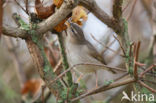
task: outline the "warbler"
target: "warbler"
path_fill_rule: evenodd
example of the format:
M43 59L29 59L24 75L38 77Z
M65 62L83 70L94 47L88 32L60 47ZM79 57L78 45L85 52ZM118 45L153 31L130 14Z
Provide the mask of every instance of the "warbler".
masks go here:
M70 26L67 31L67 36L65 42L67 44L65 44L67 55L68 62L70 66L71 67L77 64L81 64L83 65L78 65L73 69L82 75L91 73L95 73L96 77L97 77L97 73L96 72L97 70L102 69L110 71L114 73L115 73L115 71L111 69L107 68L104 66L101 65L106 65L103 59L96 50L91 44L89 41L87 41L82 30L78 25L74 23L70 23ZM96 87L97 85L97 78L96 79Z

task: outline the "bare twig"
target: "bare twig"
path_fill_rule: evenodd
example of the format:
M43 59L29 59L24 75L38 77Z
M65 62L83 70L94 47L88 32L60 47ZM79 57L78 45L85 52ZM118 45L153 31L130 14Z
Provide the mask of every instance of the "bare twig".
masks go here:
M60 59L55 67L53 71L56 72L58 70L62 63L62 60Z
M95 94L103 92L107 90L121 86L129 84L135 82L135 80L130 78L130 79L125 80L121 82L114 83L102 86L94 90L93 90L81 95L80 96L73 99L70 101L74 102L85 97Z
M126 6L125 7L124 9L123 7L123 12L127 9L129 5L132 1L133 0L129 0Z
M112 28L116 33L120 28L120 24L119 26L115 19L117 18L113 18L111 17L99 7L95 1L96 0L79 0L79 4L85 7L86 8L91 12L98 18L103 22L109 27Z
M41 78L43 79L46 85L50 90L53 94L54 95L59 98L60 92L62 90L63 90L62 84L58 81L52 85L49 84L49 83L51 80L51 78L54 78L58 76L55 74L50 66L50 65L49 63L48 71L45 72L44 69L45 63L44 59L42 55L44 54L40 53L44 51L41 51L39 47L30 39L26 39L27 46L31 56L32 56L33 61L36 67L37 68Z
M104 49L102 50L101 54L105 54L104 53L108 48L106 47L109 47L114 44L115 40L115 38L112 42L108 43ZM109 50L115 53L116 51L110 48Z
M110 46L115 42L115 40L107 46L108 45L104 45L101 41L97 40L91 33L92 38L106 49L102 50L105 51L107 49L114 53L115 53L117 52L109 47ZM104 53L103 51L102 54ZM119 55L122 56L124 55Z
M121 49L122 49L124 56L126 56L126 53L122 45L122 44L118 38L114 35L113 35L116 40L117 40L119 44Z
M108 95L110 96L106 98L104 102L105 103L110 103L123 91L126 87L122 88L119 88L119 90L115 92L114 92L110 95Z
M156 85L156 82L151 80L142 79L141 81L143 81Z
M17 0L14 0L17 5L27 14L29 14L27 12L20 4Z
M128 73L123 73L121 76L113 80L116 81L117 81L128 75Z
M135 0L133 5L132 8L132 9L127 19L128 22L131 17L135 8L135 6L137 2L137 0Z
M139 80L138 83L143 86L149 90L154 93L156 93L156 90L150 87L146 84L143 82Z
M74 1L73 3L72 0L64 0L64 2L61 6L57 12L56 12L51 16L44 21L42 22L38 25L38 29L37 30L40 35L41 33L41 36L43 36L45 32L49 31L50 30L51 32L52 28L53 28L63 20L71 13L73 8L77 6L77 2Z
M82 65L91 65L96 66L109 68L113 70L119 70L117 71L128 72L126 70L119 68L115 67L111 67L103 64L101 65L89 63L83 63L79 64L76 64L71 67L62 73L49 83L52 84L59 79L63 77L66 73L70 71L75 67Z
M29 14L29 9L28 6L29 8L29 4L28 0L25 0L25 3L26 13Z
M142 66L144 66L147 65L139 62L135 62L135 64L141 67Z
M69 63L68 62L66 53L64 43L63 35L61 32L58 36L58 38L60 49L61 58L63 66L63 67L66 71L69 67ZM69 72L71 71L67 72L67 82L68 86L72 86L73 85L73 81L71 72Z
M152 65L144 71L139 75L140 78L144 78L142 77L148 72L154 68L152 67L156 67L156 65L154 64Z
M11 36L12 37L25 39L28 35L26 35L26 31L22 30L18 28L10 27L12 26L5 26L7 25L3 26L2 31L4 35Z
M73 0L65 0L65 1L60 8L60 9L47 19L42 22L38 24L36 32L38 32L38 35L41 35L41 38L44 34L44 33L53 28L63 20L71 13L73 8L77 6L78 2L74 1L75 2L70 2ZM79 0L80 5L81 4L88 9L103 22L113 29L116 32L120 30L120 25L118 25L118 24L115 19L114 19L110 17L101 9L100 9L94 0Z
M140 46L141 42L139 41L137 44L135 55L134 60L134 77L137 81L138 79L138 70L136 62L138 61L139 53Z

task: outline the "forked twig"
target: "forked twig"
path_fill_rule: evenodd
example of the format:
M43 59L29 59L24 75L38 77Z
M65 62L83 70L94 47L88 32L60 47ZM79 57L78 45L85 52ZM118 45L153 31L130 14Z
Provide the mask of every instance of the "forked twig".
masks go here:
M114 70L118 70L124 72L128 72L126 70L119 68L115 67L111 67L103 64L101 65L89 63L79 63L81 64L76 64L71 67L59 75L53 80L48 84L52 84L56 81L64 76L67 72L71 71L74 67L82 65L92 65L96 66L109 68L113 70L114 68Z
M139 80L138 83L143 86L149 90L154 93L156 93L156 90L150 87L146 84L143 82Z
M26 13L29 14L29 8L28 10L29 4L28 0L25 0L25 3Z
M27 14L29 15L27 12L20 4L17 0L14 0L17 5Z
M144 78L142 77L148 72L154 68L152 67L156 67L156 64L154 64L152 65L144 71L139 75L140 78Z
M122 44L118 38L114 35L112 36L117 40L119 44L121 49L122 49L124 56L126 56L126 53L122 45Z
M103 49L101 54L103 54L105 51L107 49L114 53L116 53L118 52L114 50L109 47L116 41L114 40L110 43L108 45L104 45L101 41L97 40L91 33L92 38L106 49ZM120 56L124 57L124 55L120 54Z
M137 0L135 0L133 5L132 8L132 9L127 19L128 22L131 17L135 8L135 7Z
M122 12L123 12L127 9L129 5L132 1L133 0L129 0L129 1L125 7L126 8L123 8Z
M137 43L136 50L134 60L134 77L137 81L138 79L138 70L136 62L138 61L139 53L140 46L141 42L140 41Z
M121 82L114 83L105 85L93 90L83 94L71 100L73 102L77 101L78 100L86 97L94 94L100 93L107 90L121 86L135 82L135 80L130 78L130 79L125 80Z

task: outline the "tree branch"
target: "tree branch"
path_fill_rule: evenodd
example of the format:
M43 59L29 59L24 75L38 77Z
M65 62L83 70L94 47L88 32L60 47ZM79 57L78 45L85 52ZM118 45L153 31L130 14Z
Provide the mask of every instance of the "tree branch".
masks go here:
M69 67L69 64L68 63L66 54L64 44L63 40L64 42L63 38L63 34L61 32L58 36L58 40L60 45L60 49L62 60L63 67L66 71ZM73 85L73 82L72 79L73 81L72 76L71 72L67 72L67 77L68 85L71 86Z
M89 10L97 17L109 27L113 29L115 32L119 31L120 27L114 18L111 17L100 8L98 7L97 3L93 0L79 0L72 2L72 0L65 0L64 2L58 11L56 12L44 21L38 24L37 29L38 34L42 36L44 35L44 33L50 30L52 30L52 28L53 28L63 20L71 13L73 8L77 6L78 2L76 1L79 1L79 4L85 7ZM15 36L17 35L8 35L8 33L6 33L8 36L19 37L23 38L24 33L23 35ZM17 32L19 32L16 34L21 34L23 33L22 30L18 30ZM5 31L7 31L6 29ZM25 36L24 37L25 39Z
M79 97L72 99L72 102L76 101L85 97L88 96L95 94L100 93L107 90L121 86L135 82L135 80L131 78L129 79L128 79L124 81L110 84L109 85L105 85L94 90L88 92L79 96Z
M25 39L27 37L26 33L27 32L19 28L15 28L10 26L5 26L7 25L3 26L2 31L3 34L9 36L17 38L20 38Z
M79 0L79 4L83 6L89 10L91 12L104 23L109 27L113 29L115 32L118 31L118 30L120 27L116 21L115 18L111 17L99 7L95 1L96 0Z
M77 6L78 3L76 2L72 2L72 0L65 0L64 2L58 11L44 21L42 22L38 25L38 29L37 30L39 34L41 34L42 37L44 33L50 30L52 30L52 28L53 28L63 20L71 13L73 8ZM76 1L78 0L73 0Z
M51 67L48 71L45 71L46 67L45 69L46 62L45 64L44 57L42 55L41 51L37 45L30 39L27 39L26 41L28 49L33 60L36 67L37 68L40 75L43 80L45 81L46 85L50 90L53 94L54 95L57 97L59 97L60 93L62 90L62 86L60 83L58 86L58 83L52 84L54 85L49 84L49 82L53 79L51 78L55 78L56 76L53 72Z

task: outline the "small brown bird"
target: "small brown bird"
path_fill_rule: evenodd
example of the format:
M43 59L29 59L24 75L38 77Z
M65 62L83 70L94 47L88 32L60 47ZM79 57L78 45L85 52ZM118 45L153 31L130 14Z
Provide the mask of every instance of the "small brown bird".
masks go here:
M70 67L71 66L78 64L83 64L78 66L77 66L73 69L76 71L80 73L80 74L84 74L95 73L96 75L96 87L97 85L97 76L96 71L100 69L109 70L107 71L115 72L110 69L105 67L99 66L96 65L103 65L104 63L103 59L98 59L98 57L101 57L93 46L85 39L84 34L82 30L77 24L71 23L71 25L69 29L67 30L68 36L67 34L66 42L67 56ZM82 65L84 64L94 64L92 65Z

